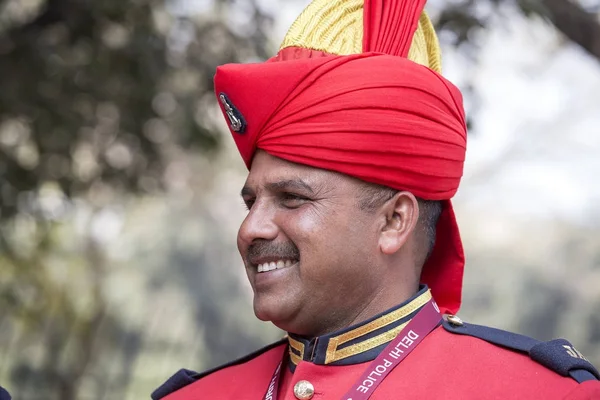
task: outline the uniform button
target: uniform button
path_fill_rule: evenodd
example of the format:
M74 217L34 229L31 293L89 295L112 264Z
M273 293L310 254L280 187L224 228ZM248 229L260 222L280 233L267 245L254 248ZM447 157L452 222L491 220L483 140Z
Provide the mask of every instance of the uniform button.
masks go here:
M463 321L458 317L454 315L447 315L447 321L451 324L458 327L463 326Z
M309 382L305 380L302 380L297 382L294 386L294 394L297 399L302 400L308 400L312 398L314 394L314 386Z

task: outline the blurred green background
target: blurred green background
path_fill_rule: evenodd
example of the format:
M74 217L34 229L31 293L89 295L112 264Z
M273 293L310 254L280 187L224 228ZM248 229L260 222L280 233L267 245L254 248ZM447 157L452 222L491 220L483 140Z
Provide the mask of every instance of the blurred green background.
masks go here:
M253 317L250 292L235 245L235 232L245 213L238 195L246 173L229 138L212 93L212 78L217 64L260 61L274 55L286 29L308 1L243 0L0 0L0 385L8 388L15 400L142 399L180 367L201 370L242 355L282 336L281 332ZM546 339L567 336L595 365L600 365L600 174L600 1L550 0L430 0L428 9L437 26L445 54L445 74L463 89L470 127L469 148L465 176L456 203L468 258L462 318Z

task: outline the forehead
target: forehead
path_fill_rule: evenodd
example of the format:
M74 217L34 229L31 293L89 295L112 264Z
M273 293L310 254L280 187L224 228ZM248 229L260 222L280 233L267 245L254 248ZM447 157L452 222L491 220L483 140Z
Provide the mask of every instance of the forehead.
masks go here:
M248 180L254 180L284 176L288 178L294 175L302 176L315 175L320 174L322 170L300 164L293 163L271 155L262 150L258 150L253 158L248 178Z
M336 172L308 166L287 161L271 155L259 149L253 159L245 187L256 187L287 180L300 180L310 186L315 186L331 184L337 186L345 186L343 183L351 184L360 182L355 179Z

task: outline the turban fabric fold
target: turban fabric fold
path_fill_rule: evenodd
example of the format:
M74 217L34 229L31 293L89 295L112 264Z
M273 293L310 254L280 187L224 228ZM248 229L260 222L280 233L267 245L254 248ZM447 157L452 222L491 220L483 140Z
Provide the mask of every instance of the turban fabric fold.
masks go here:
M450 200L456 192L462 175L466 144L466 127L460 91L436 71L439 67L439 51L436 56L437 41L431 45L431 28L423 18L424 1L395 0L335 1L315 0L294 24L277 56L264 63L240 65L232 64L219 67L215 77L215 89L239 151L248 169L258 148L272 155L292 162L339 172L369 182L408 191L423 199L443 201L443 211L438 223L435 247L422 272L421 280L430 286L434 297L443 312L455 313L460 308L464 259L460 236ZM243 120L242 124L234 125L232 117Z

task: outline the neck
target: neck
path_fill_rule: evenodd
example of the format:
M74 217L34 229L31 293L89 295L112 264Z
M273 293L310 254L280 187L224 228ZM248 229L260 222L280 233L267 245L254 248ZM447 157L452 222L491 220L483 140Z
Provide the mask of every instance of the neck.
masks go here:
M304 329L290 332L306 337L317 337L331 334L351 327L362 323L384 312L389 309L407 301L416 295L419 290L419 284L412 285L403 285L404 288L395 287L391 294L384 290L378 291L367 301L349 313L334 313L327 318L319 321L311 321L313 326L309 329Z

